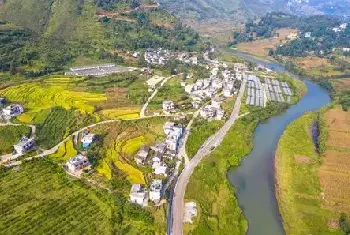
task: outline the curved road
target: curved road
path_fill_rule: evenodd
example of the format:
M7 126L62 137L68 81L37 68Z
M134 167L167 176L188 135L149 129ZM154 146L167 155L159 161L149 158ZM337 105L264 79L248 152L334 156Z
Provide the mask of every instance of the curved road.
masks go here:
M205 156L209 154L213 149L221 143L227 133L238 117L242 99L245 89L247 78L245 75L237 98L235 103L234 108L229 119L219 131L213 135L204 143L202 147L192 159L188 163L183 170L179 177L175 187L174 194L171 207L170 216L168 227L168 235L182 235L183 231L184 201L185 191L190 178L195 168Z

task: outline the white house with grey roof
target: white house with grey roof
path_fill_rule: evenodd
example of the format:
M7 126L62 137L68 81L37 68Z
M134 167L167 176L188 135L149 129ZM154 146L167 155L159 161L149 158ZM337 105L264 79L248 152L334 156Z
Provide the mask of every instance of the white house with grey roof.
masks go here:
M147 192L145 189L144 185L138 184L133 184L130 191L129 197L130 199L128 200L132 203L134 203L144 207L148 205L148 199Z

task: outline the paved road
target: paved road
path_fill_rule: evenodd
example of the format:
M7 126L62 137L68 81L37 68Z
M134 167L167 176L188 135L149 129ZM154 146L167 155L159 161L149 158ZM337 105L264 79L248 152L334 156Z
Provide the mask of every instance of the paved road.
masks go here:
M247 79L245 75L237 98L235 103L234 108L229 119L220 130L209 138L203 145L203 146L185 167L178 179L177 183L175 187L170 214L171 217L168 221L172 224L168 225L169 230L168 233L170 235L183 235L183 229L184 201L185 191L190 178L195 168L200 162L204 156L208 155L212 150L212 146L218 146L222 141L227 133L238 117L242 99L245 89Z
M160 85L160 86L157 87L152 94L148 99L146 103L143 106L140 112L140 118L143 118L145 116L145 112L147 108L149 103L154 97L158 92L160 88L164 86L164 85L169 79L173 77L177 76L179 75L175 75L168 77L163 79L163 80Z

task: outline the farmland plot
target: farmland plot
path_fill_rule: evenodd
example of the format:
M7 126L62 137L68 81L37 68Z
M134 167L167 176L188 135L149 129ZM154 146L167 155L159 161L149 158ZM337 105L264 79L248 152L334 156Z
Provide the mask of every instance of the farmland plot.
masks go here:
M340 107L336 107L327 111L325 114L326 122L327 122L328 136L326 143L326 149L323 162L319 172L321 184L324 192L325 199L323 203L325 207L338 213L345 213L350 214L350 202L349 198L350 192L350 173L349 175L350 166L350 112L344 112Z

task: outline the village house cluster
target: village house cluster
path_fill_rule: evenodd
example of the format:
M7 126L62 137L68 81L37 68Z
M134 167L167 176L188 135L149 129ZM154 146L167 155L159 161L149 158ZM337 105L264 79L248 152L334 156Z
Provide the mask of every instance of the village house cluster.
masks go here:
M159 203L162 196L163 182L171 171L165 160L173 160L177 155L178 149L182 140L184 129L182 125L176 124L173 122L166 122L163 127L163 130L166 136L166 140L164 142L158 143L150 147L148 146L142 146L137 153L134 159L137 165L142 166L151 166L153 174L156 178L152 181L148 190L145 185L135 184L132 187L130 193L130 201L134 203L138 204L142 206L148 206L148 199L155 203Z
M133 68L125 67L116 65L111 63L106 63L108 64L93 65L87 66L73 67L69 69L70 71L65 73L66 75L77 76L105 76L113 73L122 72L132 71L135 69Z
M226 64L222 64L222 66L217 62L211 69L211 74L209 78L199 79L193 84L184 85L185 92L189 94L192 100L192 106L196 109L200 109L200 115L204 118L209 119L213 119L222 120L224 116L224 112L219 104L223 101L222 96L226 98L231 97L236 94L241 84L242 79L245 74L246 66L242 63L238 63L234 64L233 71L229 70ZM209 99L212 103L201 108L202 104Z
M198 63L198 56L188 52L176 52L165 49L159 48L157 49L149 49L144 53L144 57L145 61L149 64L156 65L164 65L168 62L172 60L175 60L183 62L183 63L197 65Z

